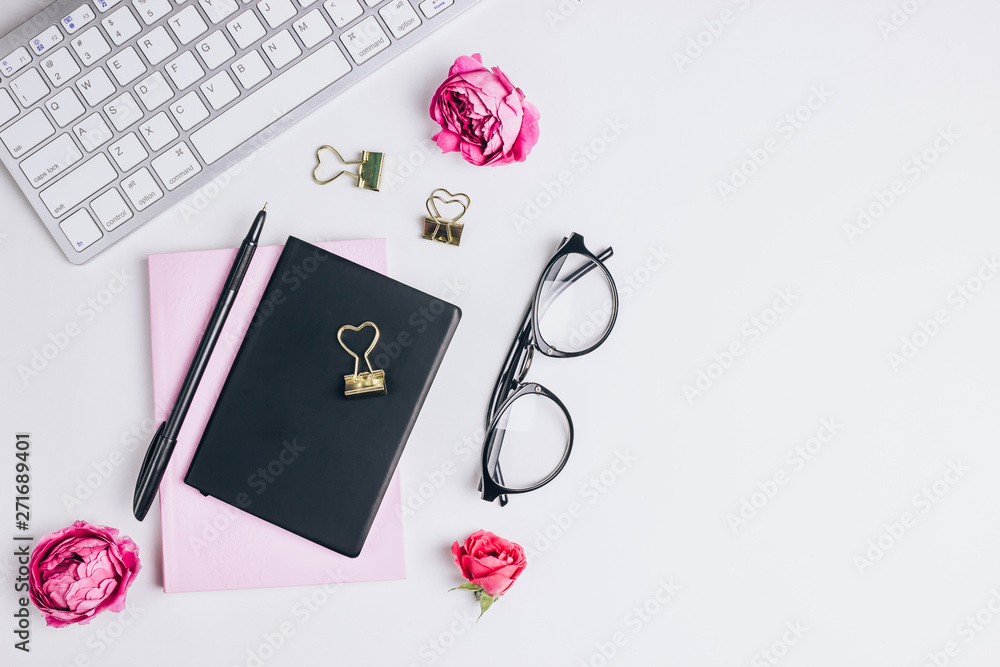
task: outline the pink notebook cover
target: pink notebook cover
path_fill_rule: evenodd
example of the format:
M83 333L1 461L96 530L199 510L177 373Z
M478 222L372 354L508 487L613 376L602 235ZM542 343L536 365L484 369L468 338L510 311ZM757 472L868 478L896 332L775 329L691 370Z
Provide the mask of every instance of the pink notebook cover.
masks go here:
M360 557L347 558L201 493L182 482L235 356L283 247L267 246L258 249L201 382L177 440L177 444L159 490L163 543L164 591L181 592L399 579L405 578L399 472L394 475ZM236 255L236 249L153 255L149 257L150 304L155 413L158 422L167 418L207 322ZM386 274L386 248L384 239L318 243L322 248L382 273Z

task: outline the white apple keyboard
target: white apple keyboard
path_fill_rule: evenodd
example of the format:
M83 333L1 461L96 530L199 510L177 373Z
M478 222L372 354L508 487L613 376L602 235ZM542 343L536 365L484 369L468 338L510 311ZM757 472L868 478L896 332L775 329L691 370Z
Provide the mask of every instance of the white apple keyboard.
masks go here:
M57 0L0 40L0 158L71 263L82 264L208 182L256 148L471 6L479 0Z

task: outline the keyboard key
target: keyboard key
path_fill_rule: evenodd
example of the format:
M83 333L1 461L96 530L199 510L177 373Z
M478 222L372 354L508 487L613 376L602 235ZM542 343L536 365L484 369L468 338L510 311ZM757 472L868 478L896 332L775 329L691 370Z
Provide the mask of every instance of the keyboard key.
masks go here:
M86 209L81 209L59 224L60 228L76 251L80 252L100 239L103 235Z
M212 23L216 24L237 11L239 7L237 0L199 0L199 3Z
M167 31L163 26L159 26L146 34L139 40L138 44L149 61L151 65L156 65L177 51L177 48Z
M3 59L0 63L0 70L4 75L9 76L18 71L31 62L31 56L26 47L20 47Z
M76 84L79 89L90 106L95 106L112 95L116 89L110 78L101 66L77 80Z
M171 8L170 0L131 0L140 17L147 25L151 25L161 18L170 13Z
M56 44L60 43L63 39L63 35L57 26L52 25L40 34L30 41L30 45L31 49L36 55L40 55Z
M204 21L196 8L192 5L182 10L169 19L168 23L181 45L186 45L207 31L208 27Z
M178 132L169 119L165 112L160 112L150 120L139 127L140 134L154 152L158 151L179 137Z
M182 130L186 131L192 128L202 121L209 117L209 112L198 96L196 92L193 91L171 104L170 109Z
M95 0L96 7L99 12L103 13L107 11L115 5L119 4L123 0Z
M421 25L421 21L417 14L407 0L394 0L387 5L379 9L379 13L395 37L399 38Z
M99 28L95 26L81 34L72 40L74 50L84 66L89 66L99 59L111 52L111 47L104 38Z
M296 11L290 0L261 0L257 5L258 9L271 28L276 28L295 15Z
M134 132L126 135L121 139L110 146L109 152L121 171L125 172L142 162L148 157L148 153L145 149Z
M95 199L91 203L92 210L106 230L111 231L123 224L133 217L133 212L117 189L113 188Z
M152 111L159 106L173 97L173 91L161 72L154 72L153 74L139 82L134 88L140 100L148 111Z
M73 133L80 141L84 148L88 152L92 152L112 138L113 134L107 124L99 113L94 113L73 127Z
M453 5L455 0L424 0L420 4L420 9L426 18L432 18L445 9Z
M291 62L301 54L301 50L298 46L288 30L283 30L272 38L265 41L262 45L262 49L275 69L279 69Z
M340 39L356 63L362 64L380 52L389 47L390 41L374 16L369 16L351 29L341 34Z
M48 100L45 104L53 119L60 127L64 127L81 116L85 113L85 108L72 88L67 88Z
M84 4L63 18L62 25L66 32L71 35L87 24L94 20L95 14L88 5Z
M147 71L146 67L133 47L129 46L107 62L108 67L119 84L124 86L134 80Z
M0 89L0 125L6 124L9 121L17 116L20 110L8 91Z
M325 0L324 5L325 9L338 28L343 27L350 22L363 14L363 9L357 0Z
M206 65L210 70L218 67L234 56L236 52L222 31L215 31L204 40L198 43L195 48L202 58Z
M292 110L351 71L351 67L335 43L329 43L269 81L258 90L216 117L200 129L191 134L190 142L208 164L215 162L259 132L276 121L275 104L280 103L284 109Z
M143 113L135 99L131 93L126 92L105 106L104 110L110 119L116 130L120 132L142 119Z
M190 51L186 51L177 58L167 64L166 69L177 89L181 91L203 77L205 73L194 56Z
M270 71L257 50L253 50L243 57L234 62L231 68L245 89L249 89L269 76Z
M30 69L13 81L9 87L21 103L24 108L27 108L44 97L49 94L49 89L36 69Z
M144 167L121 183L122 188L136 210L141 211L147 208L156 201L163 197L163 193L149 171Z
M293 27L306 48L310 49L329 37L333 32L328 23L322 16L319 9L315 9L293 23Z
M88 161L81 164L68 174L40 193L40 197L54 217L59 217L78 204L89 198L101 188L109 184L117 177L117 173L106 155L99 153Z
M14 158L20 157L48 138L55 134L55 130L41 109L35 109L0 133L0 138Z
M129 39L133 37L141 32L141 26L129 8L127 6L121 8L102 20L102 24L115 44L120 46Z
M219 110L231 101L239 96L239 91L236 85L232 80L228 72L223 71L202 84L200 88L213 109Z
M261 23L252 10L245 12L227 24L227 28L235 40L240 49L244 49L265 36L266 31Z
M83 154L68 134L63 134L20 163L20 168L31 183L34 188L40 187L63 172L77 162L83 159Z
M41 62L42 70L50 81L55 87L62 85L81 72L80 68L75 61L67 48L63 47L51 53L52 54Z
M172 147L162 155L152 160L151 165L164 184L168 191L172 191L201 171L201 165L191 152L186 143L182 142Z

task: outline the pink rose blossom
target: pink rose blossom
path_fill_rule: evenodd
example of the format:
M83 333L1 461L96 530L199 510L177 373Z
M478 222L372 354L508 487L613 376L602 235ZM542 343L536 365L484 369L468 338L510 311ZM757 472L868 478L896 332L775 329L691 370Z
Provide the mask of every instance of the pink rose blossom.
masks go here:
M521 546L483 530L479 530L468 537L461 546L457 541L452 545L451 551L462 574L471 584L478 586L489 596L498 597L504 594L514 583L526 566L526 559Z
M430 108L430 117L443 128L433 138L444 152L460 151L467 162L476 165L500 165L524 161L539 138L539 112L499 68L489 69L483 66L480 53L470 57L460 56L449 71L449 76L435 93Z
M42 613L48 626L63 627L74 623L87 624L99 613L105 610L119 612L124 609L127 590L140 569L137 546L129 537L121 536L116 529L92 525L83 521L76 521L73 525L42 538L32 552L29 565L29 592L31 600Z

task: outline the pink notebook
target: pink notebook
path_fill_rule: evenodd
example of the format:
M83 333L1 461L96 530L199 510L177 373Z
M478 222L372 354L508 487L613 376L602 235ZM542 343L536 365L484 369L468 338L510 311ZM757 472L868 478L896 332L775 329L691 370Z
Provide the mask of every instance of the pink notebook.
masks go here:
M169 592L198 591L398 579L405 578L399 473L397 468L360 557L350 559L202 494L182 482L229 370L282 249L281 245L258 248L177 440L177 444L159 491L163 543L164 591ZM166 419L236 254L236 249L153 255L149 257L150 304L155 413L158 422ZM384 239L318 243L322 248L379 272L386 274L386 249Z

